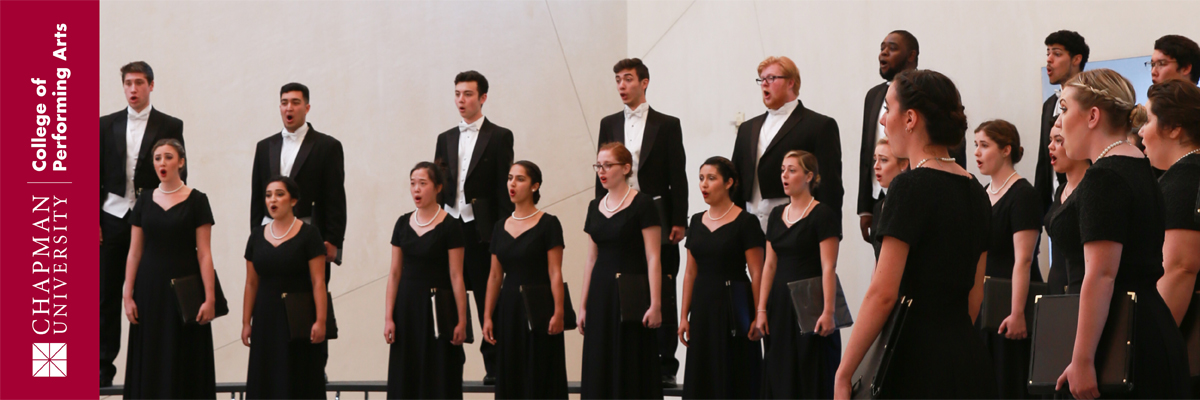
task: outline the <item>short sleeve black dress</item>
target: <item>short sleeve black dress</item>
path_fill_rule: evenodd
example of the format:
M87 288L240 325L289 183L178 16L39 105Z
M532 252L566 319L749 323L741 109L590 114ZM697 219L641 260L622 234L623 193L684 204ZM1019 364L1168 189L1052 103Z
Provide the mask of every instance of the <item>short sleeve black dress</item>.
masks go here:
M711 231L703 222L704 212L693 215L689 226L686 247L696 263L696 275L693 283L689 316L690 336L683 388L683 398L758 398L758 393L762 360L761 347L758 341L751 341L744 335L730 336L738 330L731 324L729 316L733 314L730 294L726 281L751 283L747 273L746 250L765 247L765 238L757 218L748 212L740 211L734 220Z
M1133 351L1134 391L1128 395L1132 398L1185 398L1190 396L1189 370L1183 338L1168 308L1156 289L1156 282L1163 275L1162 252L1165 225L1162 194L1147 159L1122 156L1109 156L1098 160L1091 166L1069 199L1058 212L1051 226L1055 238L1078 238L1078 254L1082 255L1084 242L1111 241L1123 244L1113 293L1135 292L1137 296ZM1071 282L1076 281L1075 270L1071 269Z
M822 276L820 241L831 238L841 239L841 224L837 210L823 203L817 203L807 215L789 227L782 219L787 204L774 208L769 217L766 237L778 258L766 309L770 334L764 338L763 374L761 394L763 398L832 398L834 377L841 358L841 336L839 330L826 337L812 333L802 334L796 317L787 283ZM806 327L810 332L816 327Z
M597 259L592 269L586 303L581 381L581 398L662 398L662 380L656 329L647 329L639 322L621 323L617 281L617 273L647 275L648 269L642 230L659 224L657 212L649 195L639 192L634 195L630 205L609 217L604 216L598 209L603 198L590 201L584 229L598 248Z
M291 340L286 311L281 295L285 293L305 292L312 293L313 289L308 262L326 253L318 228L303 222L297 222L295 228L300 229L296 235L276 247L266 239L265 229L254 228L249 236L244 258L251 262L258 277L258 287L252 315L251 343L247 379L247 398L324 399L326 395L324 376L324 357L327 340L315 345L307 340Z
M1056 243L1057 239L1052 235L1050 227L1052 218L1062 205L1061 197L1067 184L1060 184L1055 192L1051 204L1043 218L1043 227L1048 237L1050 250L1049 254L1050 266L1047 275L1046 281L1048 294L1053 295L1065 294L1067 285L1067 261L1060 244Z
M1017 180L997 202L991 206L990 242L987 257L986 275L995 278L1012 279L1015 254L1013 237L1014 233L1027 230L1037 230L1040 235L1042 220L1042 204L1034 187L1023 178ZM1017 399L1030 397L1027 387L1029 360L1031 345L1030 339L1012 340L1006 338L994 330L984 329L980 333L989 349L996 374L1000 398ZM1029 276L1030 282L1041 282L1042 278L1036 256L1030 266ZM1029 325L1027 331L1033 328Z
M1166 230L1181 229L1200 231L1200 222L1193 218L1194 209L1200 189L1200 154L1192 154L1182 158L1169 168L1159 179L1159 184L1163 193ZM1200 279L1195 286L1195 290L1200 291Z
M505 220L495 224L490 250L497 258L504 270L504 277L493 318L493 327L496 340L497 360L495 399L564 399L568 398L564 337L562 333L551 336L546 333L547 326L539 326L530 331L521 292L521 286L550 285L548 252L552 249L565 247L561 223L554 215L542 214L534 226L514 237L504 228Z
M130 214L130 225L141 227L143 234L143 251L134 284L133 298L138 310L138 324L130 324L124 391L124 398L213 398L215 394L215 373L211 325L183 324L183 317L194 319L195 315L181 316L170 280L200 273L196 244L196 228L215 223L206 194L194 189L185 200L165 210L152 200L152 194L140 196Z
M991 217L987 194L975 178L928 168L918 168L896 176L889 190L887 207L883 210L881 235L893 237L910 245L899 290L900 295L912 300L902 332L897 340L887 379L895 383L884 395L889 398L993 398L997 397L996 380L987 349L974 326L969 311L969 294L973 287L980 255L987 250Z
M452 335L446 333L435 340L430 289L451 290L449 250L465 247L461 222L455 218L446 217L431 230L419 235L412 228L409 221L413 212L400 217L395 224L391 244L402 250L402 268L392 316L396 327L393 342L390 346L388 368L387 399L449 398L462 398L462 379L465 354L462 347L451 344Z

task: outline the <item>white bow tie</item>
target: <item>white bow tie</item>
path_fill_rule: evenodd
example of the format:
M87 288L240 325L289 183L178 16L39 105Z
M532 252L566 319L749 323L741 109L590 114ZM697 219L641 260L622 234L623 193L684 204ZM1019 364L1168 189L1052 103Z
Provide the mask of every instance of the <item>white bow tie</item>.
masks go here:
M472 124L468 124L464 122L460 122L458 126L460 131L460 133L464 133L468 131L472 131L478 134L479 130L479 126Z
M626 118L636 117L637 118L645 118L646 113L648 108L643 108L639 107L637 110L633 110L626 108L624 111Z
M298 134L295 132L288 132L284 131L282 134L285 139L288 139L293 141L297 141L298 139Z
M772 110L768 108L768 113L772 115L781 116L786 115L787 111L784 107L780 107L780 108Z
M128 116L130 120L139 121L146 121L148 120L149 112L145 112L147 113L137 114L130 113Z

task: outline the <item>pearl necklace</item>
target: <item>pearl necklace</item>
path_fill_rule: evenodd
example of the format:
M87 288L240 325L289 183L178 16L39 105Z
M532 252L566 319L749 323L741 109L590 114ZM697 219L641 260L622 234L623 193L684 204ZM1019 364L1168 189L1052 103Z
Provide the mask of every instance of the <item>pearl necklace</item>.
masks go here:
M1173 164L1177 163L1187 156L1200 152L1200 147L1196 149L1191 151L1178 158Z
M276 236L274 232L274 225L273 221L269 227L271 236L276 240L280 240L286 237L290 232L293 228L298 218L293 217L293 221L283 235Z
M176 192L182 189L182 188L186 185L182 183L175 189L168 191L162 188L162 182L158 187L158 189L161 193L166 194L171 194Z
M957 158L949 157L936 157L934 158L928 158L924 159L917 163L913 169L919 168L925 163L930 160L936 160L940 162L942 161L951 162L955 162Z
M419 209L414 212L414 219L418 227L425 227L433 223L433 222L440 213L443 210L439 207L435 213L435 215L429 221L425 223L421 223L419 220Z
M712 211L711 207L707 212L705 217L713 221L718 221L722 219L731 211L734 206L732 203L727 209L720 217L714 218L711 217Z
M1128 141L1126 140L1121 140L1111 144L1103 150L1097 158L1096 157L1097 160L1104 157L1110 150L1119 145L1123 143L1128 143Z
M610 213L616 212L624 202L632 189L631 185L616 207L610 209L607 204L609 196L611 193L611 191L607 194L605 196L602 200L602 207Z
M511 215L514 220L521 221L528 219L540 213L542 211L540 210L535 210L535 212L527 216L523 217L517 217L515 214L515 210Z
M1002 184L993 191L992 186L987 189L988 193L992 194L994 195L999 193L1007 184L1012 177L1016 175L1017 171L1014 171Z
M812 204L816 197L812 197L806 206L800 217L795 220L790 220L790 214L791 204L785 207L784 218L788 225L792 225L804 218L804 215L808 212L809 208Z

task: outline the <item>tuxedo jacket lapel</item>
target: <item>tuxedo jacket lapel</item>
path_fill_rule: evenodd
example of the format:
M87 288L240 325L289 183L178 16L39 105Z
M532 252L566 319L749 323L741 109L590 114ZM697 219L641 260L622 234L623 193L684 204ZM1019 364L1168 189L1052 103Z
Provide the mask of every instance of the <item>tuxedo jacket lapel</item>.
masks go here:
M769 145L765 149L764 153L771 151L773 147L777 145L782 139L792 131L801 120L804 109L802 104L799 104L784 123L772 139Z
M268 162L269 166L270 176L268 180L281 175L281 159L282 135L277 133L268 140L269 148Z
M485 119L482 125L472 152L465 179L470 177L470 175L474 172L479 161L485 150L492 135L492 131L494 127L490 122ZM456 147L454 154L458 155Z
M661 119L657 112L650 108L647 111L647 117L644 129L638 163L639 170L645 165L653 146L656 141L656 135L661 124Z
M151 160L151 148L156 141L157 134L160 126L161 117L156 110L152 109L148 118L147 123L139 150L138 163L140 166L143 160Z
M624 124L625 120L624 113L622 110L618 117L618 121L617 125L613 128L611 140L618 143L625 144L625 137Z
M309 132L307 134L299 149L295 160L293 163L289 176L293 178L297 177L300 170L303 164L310 153L320 133L316 131L312 128L311 123L308 123Z

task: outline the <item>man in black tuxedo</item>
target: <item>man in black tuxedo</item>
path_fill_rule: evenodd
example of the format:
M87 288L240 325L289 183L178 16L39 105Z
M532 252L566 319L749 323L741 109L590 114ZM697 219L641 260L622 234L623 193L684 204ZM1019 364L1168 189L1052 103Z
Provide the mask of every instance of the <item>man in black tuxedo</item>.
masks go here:
M742 184L736 193L731 193L734 202L759 218L765 232L769 215L772 209L789 201L783 189L780 177L780 167L787 152L794 150L802 150L812 153L817 159L821 185L814 192L815 199L841 212L843 194L840 134L835 120L804 107L797 97L801 83L799 71L790 58L771 56L758 65L759 82L767 112L742 123L739 127L731 160L738 169Z
M463 272L466 288L474 293L477 316L482 326L486 299L486 293L492 257L489 248L494 225L505 220L515 209L508 196L507 179L513 160L513 135L510 130L494 124L484 116L481 109L487 99L488 83L483 75L475 71L465 71L455 77L455 102L462 120L458 126L439 134L433 160L447 170L440 201L448 215L458 219L463 223L465 243ZM485 341L481 341L480 348L486 371L483 384L495 384L495 347Z
M127 64L120 69L127 104L127 108L100 118L100 260L100 308L99 323L100 387L111 386L117 368L112 364L119 352L125 270L131 237L131 229L127 217L137 197L143 194L149 195L160 182L154 170L151 149L154 143L163 139L175 139L184 142L182 121L159 111L150 104L150 96L154 86L153 71L147 63L139 61ZM181 177L187 179L186 165Z
M331 273L330 262L341 265L341 256L347 218L343 148L340 142L331 136L317 131L306 120L306 114L310 110L309 89L301 83L288 83L280 89L280 113L284 127L282 131L270 135L257 143L252 169L252 181L250 211L250 232L260 231L271 222L264 199L267 182L275 176L288 176L297 182L300 191L299 201L294 208L295 216L317 228L323 238L326 251L325 278L326 283L330 282ZM328 357L327 342L322 342L326 362ZM333 304L329 303L328 307L332 315Z
M662 285L662 325L658 330L659 347L664 387L674 387L679 364L675 356L678 342L676 332L678 328L675 276L679 271L680 253L678 243L686 236L688 192L685 165L686 158L682 140L681 125L678 118L661 113L649 106L644 96L649 83L649 70L639 58L620 60L614 67L618 92L625 106L623 111L604 117L600 125L598 147L610 142L621 142L633 155L633 174L629 180L631 187L655 198L662 206L665 239L662 243L661 257ZM595 185L597 198L608 194L597 178Z
M1053 85L1062 85L1084 70L1090 51L1083 37L1075 31L1060 30L1047 36L1044 43L1046 47L1048 80ZM1059 105L1059 92L1057 91L1044 102L1041 115L1040 142L1034 180L1034 186L1043 203L1043 214L1049 209L1057 186L1066 183L1065 174L1056 174L1052 169L1048 147L1050 140L1049 134L1060 112Z
M874 152L877 141L887 135L880 123L886 92L893 78L899 73L917 68L920 50L918 40L906 30L896 30L889 33L880 44L880 53L878 57L880 76L886 81L868 90L865 98L860 155L859 186L857 202L857 212L860 217L860 229L864 240L870 242L869 230L873 221L873 208L876 201L885 196L886 189L880 187L874 177ZM965 142L950 150L957 163L965 169L966 165Z

